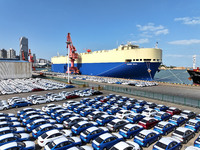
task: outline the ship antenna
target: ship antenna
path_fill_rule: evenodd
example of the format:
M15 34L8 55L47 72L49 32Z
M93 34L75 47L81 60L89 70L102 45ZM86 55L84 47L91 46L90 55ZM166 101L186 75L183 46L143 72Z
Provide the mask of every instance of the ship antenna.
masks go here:
M193 69L196 69L196 55L193 55Z
M157 50L158 46L158 42L157 41L155 47Z

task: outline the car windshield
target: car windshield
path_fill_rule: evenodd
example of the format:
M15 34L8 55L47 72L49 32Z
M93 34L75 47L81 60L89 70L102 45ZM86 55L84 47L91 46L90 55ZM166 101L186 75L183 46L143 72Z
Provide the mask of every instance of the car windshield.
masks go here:
M157 127L162 128L165 126L161 124L158 124Z
M44 139L48 136L46 133L44 133L40 136Z
M86 136L87 135L90 133L88 130L84 130L83 132Z
M177 121L178 119L179 118L172 117L172 121L173 120Z
M186 112L182 112L181 114L189 115L188 114L190 113Z
M122 114L124 112L120 111L119 110L118 114Z
M135 118L135 116L133 115L128 116L131 118Z
M150 110L144 110L144 112L150 112Z
M113 147L109 150L120 150L118 148L114 147Z
M101 116L97 119L104 120L104 117Z
M156 144L156 146L161 147L159 148L166 149L167 148L167 144L166 146L165 144L158 141Z
M48 146L51 150L55 145L55 143L54 142L50 142L48 145Z
M188 123L187 121L187 125L195 126L195 123L189 121Z
M174 133L182 136L185 135L183 134L185 133L178 130L177 129Z
M103 140L104 139L102 139L99 137L98 136L95 140L96 142L100 144Z
M21 147L26 147L25 143L21 142L17 142L17 145Z
M79 124L75 124L74 127L78 128L80 125Z
M163 114L159 113L155 116L163 116L161 115Z
M146 123L148 121L144 119L143 119L140 121Z
M138 137L139 137L143 139L145 138L145 135L144 135L140 133L139 132Z
M115 122L112 121L108 124L115 125Z
M126 127L121 128L126 131L128 131L130 129Z

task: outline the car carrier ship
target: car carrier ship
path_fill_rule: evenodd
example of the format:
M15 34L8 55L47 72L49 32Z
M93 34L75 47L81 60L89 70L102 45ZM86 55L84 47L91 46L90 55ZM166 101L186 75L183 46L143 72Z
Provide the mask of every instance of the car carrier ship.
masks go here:
M74 66L77 67L82 75L101 76L108 77L125 78L129 79L148 80L153 80L154 76L157 71L159 71L158 68L160 65L162 61L162 50L156 47L154 48L141 48L140 49L138 45L133 45L129 43L130 44L124 45L120 45L118 48L110 50L101 50L92 52L90 51L83 53L78 54L78 56L74 63ZM51 58L52 66L52 71L55 72L59 72L64 73L67 71L67 67L68 57L66 56L55 56Z

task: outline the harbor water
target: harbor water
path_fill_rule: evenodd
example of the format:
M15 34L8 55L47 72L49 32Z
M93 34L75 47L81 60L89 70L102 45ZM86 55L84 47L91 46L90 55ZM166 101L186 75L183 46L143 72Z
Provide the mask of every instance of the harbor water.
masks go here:
M156 81L162 82L175 83L187 84L191 84L193 83L191 79L191 81L187 78L189 78L189 74L188 74L187 70L161 70L161 71L156 73L154 79Z

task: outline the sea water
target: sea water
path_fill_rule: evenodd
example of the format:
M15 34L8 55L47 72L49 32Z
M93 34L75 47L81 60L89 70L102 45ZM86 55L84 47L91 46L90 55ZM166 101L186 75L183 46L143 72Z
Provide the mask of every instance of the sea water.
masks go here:
M193 83L191 79L191 82L188 78L190 77L187 71L188 70L160 70L160 72L157 72L154 77L154 80L157 81L163 82L174 83L190 84L192 84Z

